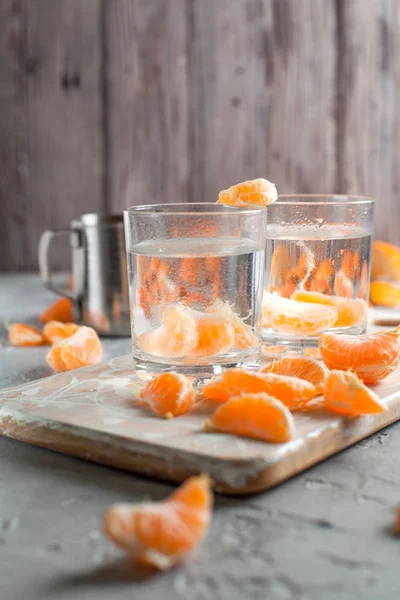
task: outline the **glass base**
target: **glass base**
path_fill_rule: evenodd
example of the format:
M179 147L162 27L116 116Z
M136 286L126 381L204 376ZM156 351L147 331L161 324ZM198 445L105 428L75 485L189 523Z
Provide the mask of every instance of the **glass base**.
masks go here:
M267 346L266 350L269 346L279 349L278 354L282 354L286 352L296 352L302 354L307 354L307 349L314 350L318 348L319 339L320 335L310 336L302 336L286 335L273 330L264 328L262 331L262 336L263 344ZM363 335L366 331L364 324L356 327L338 328L328 330L323 333L329 333L353 335Z

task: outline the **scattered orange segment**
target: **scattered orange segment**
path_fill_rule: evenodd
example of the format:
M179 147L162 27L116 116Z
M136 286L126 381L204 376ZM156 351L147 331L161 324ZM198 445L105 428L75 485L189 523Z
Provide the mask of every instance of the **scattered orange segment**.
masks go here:
M367 387L356 375L350 371L332 370L326 379L324 393L324 404L326 408L341 415L356 416L367 414L374 414L384 412L385 406L374 392Z
M139 403L156 415L165 418L171 418L187 412L192 406L195 400L195 392L191 380L184 375L173 372L168 372L159 375L146 384L139 394Z
M331 333L325 333L320 337L319 346L322 358L326 366L330 369L352 370L367 384L377 383L386 377L396 369L400 362L400 331L395 330L358 336L348 335L339 335Z
M8 338L11 345L16 346L37 346L42 345L45 341L42 334L38 328L34 326L21 323L14 323L8 327Z
M343 298L335 296L330 296L317 292L297 291L292 296L293 300L330 306L335 306L338 311L338 315L337 319L333 325L333 327L349 327L364 323L367 317L367 312L368 308L366 302L360 299L355 299Z
M57 321L48 321L43 328L43 335L46 341L51 344L56 343L62 340L72 336L80 327L74 323L64 323Z
M57 300L50 306L38 316L39 321L43 322L54 321L52 320L68 323L74 320L71 301L67 297L62 297Z
M313 335L330 328L337 321L338 315L338 309L334 306L319 305L312 303L300 302L295 300L284 298L265 292L263 299L263 325L285 333L297 335Z
M211 379L205 382L203 386L202 391L203 396L207 399L216 401L220 402L224 402L229 399L229 394L226 390L224 382L223 377L216 377L218 378Z
M143 333L138 338L138 342L141 348L147 353L167 358L171 358L189 355L195 349L198 339L198 335L195 322L184 308L179 306L163 307L161 314L161 324L157 329Z
M265 206L276 201L278 197L275 185L266 179L259 178L259 179L245 181L232 186L227 189L220 192L218 198L218 202L230 206L247 206L256 205Z
M194 349L194 356L203 357L210 357L226 353L233 345L235 340L234 331L229 321L221 316L211 314L199 318L196 324L197 326L198 339L196 347Z
M161 569L167 569L184 559L189 552L193 550L204 537L207 531L211 518L213 499L209 478L203 474L189 479L167 498L159 503L148 502L139 504L115 504L104 514L103 523L105 533L114 543L132 556L137 562L149 563Z
M206 422L204 427L206 431L214 431L248 437L272 443L281 443L291 440L295 434L295 428L293 418L287 407L277 399L262 392L244 394L234 397L219 406L211 419Z
M381 278L392 280L400 280L400 247L381 241L374 241L372 245L371 279L373 280Z
M47 363L54 369L60 372L79 368L97 363L101 360L101 343L96 332L91 327L82 326L70 337L57 343L51 348L46 357Z
M234 346L242 349L251 348L257 346L258 340L250 327L244 323L240 317L233 311L228 302L224 302L220 300L216 300L213 304L206 309L206 313L212 313L226 319L232 327L234 336Z
M298 355L290 355L282 357L281 360L273 361L261 371L264 373L272 372L277 374L290 376L306 380L307 381L314 385L316 393L318 394L322 393L326 376L328 371L322 363L313 359Z
M373 304L389 307L396 307L400 305L400 287L399 283L395 283L384 281L373 281L370 285L370 299Z

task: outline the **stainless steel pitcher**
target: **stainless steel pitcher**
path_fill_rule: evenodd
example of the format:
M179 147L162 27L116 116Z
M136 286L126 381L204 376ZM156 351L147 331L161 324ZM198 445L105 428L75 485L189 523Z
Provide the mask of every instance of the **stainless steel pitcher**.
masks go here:
M103 216L96 214L86 214L71 222L71 228L67 230L46 231L42 234L39 244L39 263L40 273L46 287L58 294L71 299L79 322L92 327L102 335L130 336L129 297L124 228L122 215ZM55 237L69 235L72 254L72 291L61 287L53 281L49 261L49 251L51 242Z

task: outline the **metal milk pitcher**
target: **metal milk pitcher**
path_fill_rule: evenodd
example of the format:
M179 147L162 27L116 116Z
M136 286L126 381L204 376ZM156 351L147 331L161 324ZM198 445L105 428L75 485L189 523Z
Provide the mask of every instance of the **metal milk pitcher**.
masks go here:
M72 221L70 230L46 231L42 234L39 244L39 267L41 276L46 287L58 294L71 299L78 321L92 327L102 335L130 336L129 296L123 215L102 216L97 214L84 214L77 220ZM49 266L49 251L52 238L69 234L72 254L72 291L54 283Z

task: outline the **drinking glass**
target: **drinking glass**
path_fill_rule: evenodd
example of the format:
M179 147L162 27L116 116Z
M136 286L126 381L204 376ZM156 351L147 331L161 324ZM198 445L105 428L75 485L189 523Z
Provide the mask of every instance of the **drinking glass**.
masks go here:
M215 203L165 204L133 207L124 211L131 313L132 346L136 369L152 372L175 370L182 373L205 376L221 372L224 367L245 366L256 366L260 352L262 315L261 310L263 289L266 212L264 208L244 209L223 206Z
M280 345L297 350L309 346L317 346L319 334L327 330L342 333L360 334L365 332L367 321L367 307L369 283L373 210L374 202L368 197L339 195L284 195L267 207L265 290L263 304L263 339L271 345Z

